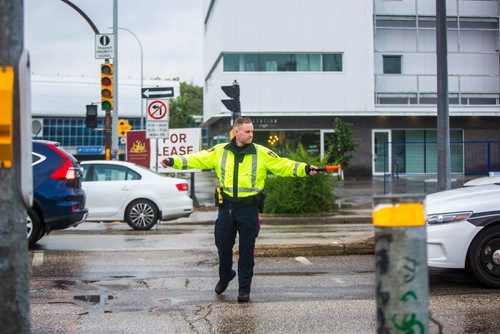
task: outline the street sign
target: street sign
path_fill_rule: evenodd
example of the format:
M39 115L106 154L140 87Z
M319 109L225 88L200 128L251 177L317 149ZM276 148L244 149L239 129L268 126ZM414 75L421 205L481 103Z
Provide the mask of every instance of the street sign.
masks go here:
M154 100L147 100L146 130L146 138L164 138L168 137L169 124L169 120L168 99L156 99Z
M96 34L95 37L95 58L98 59L110 59L114 58L114 35L112 34Z
M79 146L81 147L77 147L77 153L80 154L101 154L103 150L103 147L101 146Z
M150 88L142 88L141 90L142 98L166 98L173 97L174 95L174 88L172 87L152 87Z

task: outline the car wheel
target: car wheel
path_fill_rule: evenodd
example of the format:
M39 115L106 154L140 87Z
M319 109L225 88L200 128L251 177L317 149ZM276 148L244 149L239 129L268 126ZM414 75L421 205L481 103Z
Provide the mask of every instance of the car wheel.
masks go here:
M139 199L134 201L129 204L126 210L125 215L125 219L128 225L135 230L148 230L152 228L157 222L159 218L159 211L154 203L148 200L143 199Z
M34 210L30 209L29 211L28 209L27 224L27 235L28 243L29 247L33 247L40 238L41 236L41 232L42 228L40 219L38 215Z
M469 251L469 267L476 278L483 284L489 287L496 288L500 288L500 225L496 225L482 230L471 243Z

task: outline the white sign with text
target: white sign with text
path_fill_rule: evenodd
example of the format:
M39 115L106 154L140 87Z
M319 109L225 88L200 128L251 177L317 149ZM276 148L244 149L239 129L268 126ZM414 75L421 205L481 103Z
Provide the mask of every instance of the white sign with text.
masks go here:
M158 173L174 172L178 172L180 171L170 168L165 168L161 166L161 161L167 157L175 155L184 155L192 153L199 152L201 148L201 128L182 128L180 129L169 129L168 137L156 140L152 139L150 142L152 152L158 152L158 155L152 154L151 157L151 163L152 169L155 169L157 162L158 164ZM158 143L158 151L156 151L157 145Z

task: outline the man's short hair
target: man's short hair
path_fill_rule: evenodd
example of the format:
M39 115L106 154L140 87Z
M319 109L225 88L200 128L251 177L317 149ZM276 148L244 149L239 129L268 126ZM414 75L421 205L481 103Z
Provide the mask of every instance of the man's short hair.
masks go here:
M243 118L238 118L234 123L234 128L239 127L244 124L252 124L252 120L250 118L246 117L241 117Z

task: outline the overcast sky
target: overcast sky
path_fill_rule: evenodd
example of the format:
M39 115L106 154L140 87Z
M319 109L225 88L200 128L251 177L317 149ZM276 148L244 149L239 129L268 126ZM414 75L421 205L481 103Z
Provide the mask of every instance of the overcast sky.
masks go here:
M144 60L144 79L159 77L163 79L177 77L184 81L203 85L202 58L203 27L202 0L118 0L118 26L134 31L142 43ZM32 73L42 75L62 75L99 77L99 64L104 61L95 59L95 50L94 33L90 26L78 12L60 0L25 0L25 47L30 51ZM140 54L138 42L129 32L121 30L119 34L119 77L140 79ZM111 33L113 14L113 0L70 0L88 15L101 33Z

